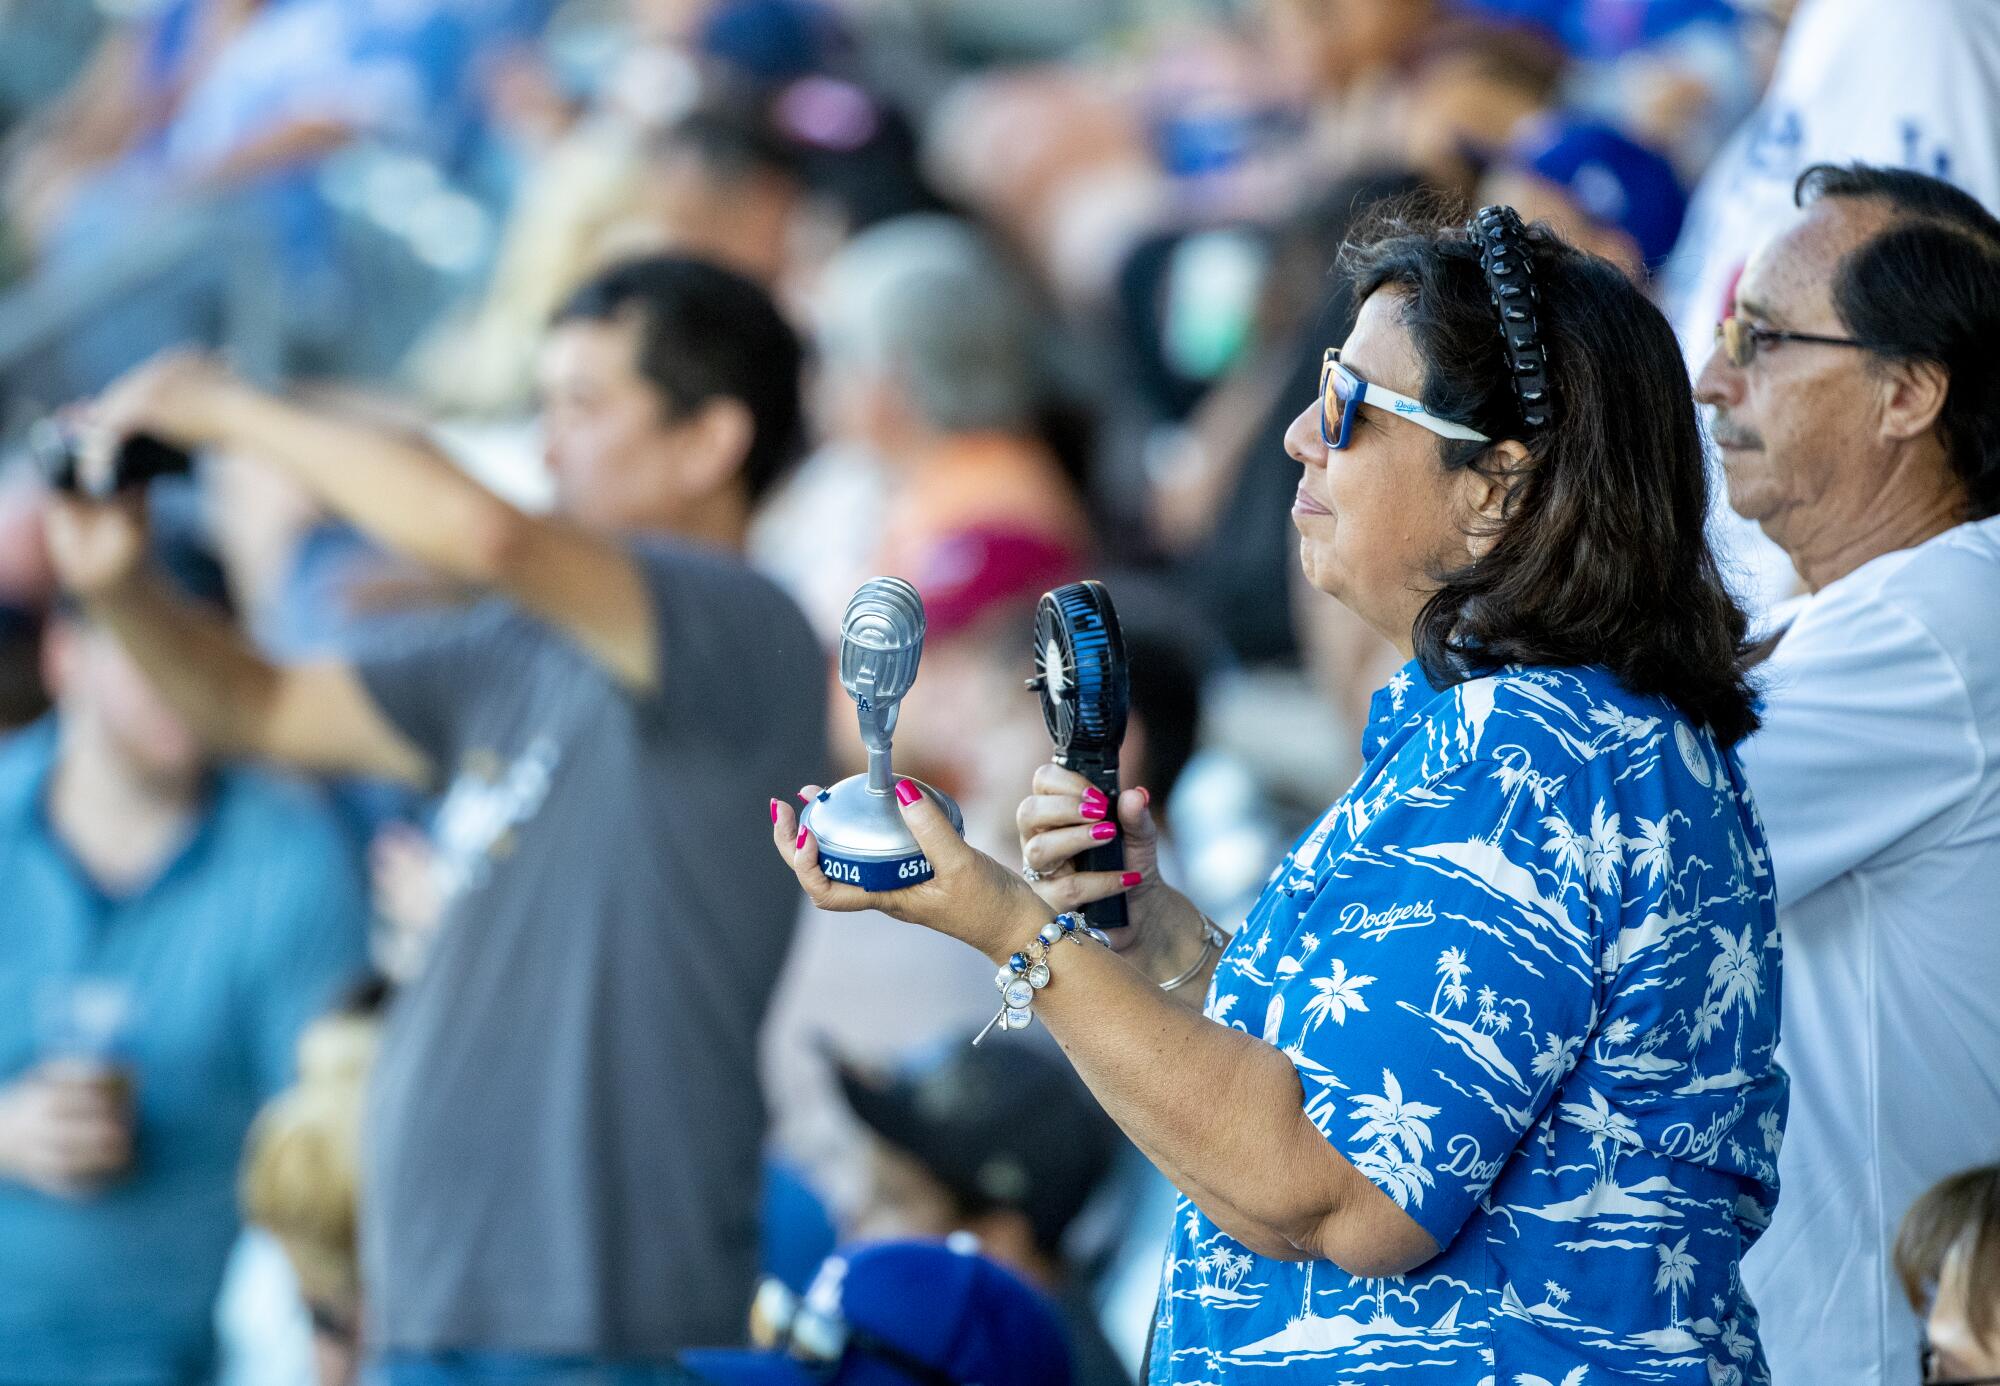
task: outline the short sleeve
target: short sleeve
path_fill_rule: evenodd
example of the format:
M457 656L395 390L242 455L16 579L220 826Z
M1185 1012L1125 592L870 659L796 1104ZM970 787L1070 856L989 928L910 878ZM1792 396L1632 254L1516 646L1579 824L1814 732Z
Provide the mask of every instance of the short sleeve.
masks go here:
M531 644L516 627L522 619L497 600L467 610L414 614L383 622L354 637L341 657L351 667L377 710L442 773L457 763L462 728L488 697L510 696L519 681L522 660Z
M1742 744L1740 757L1768 839L1779 907L1787 906L1889 849L1953 807L1966 803L1982 769L1972 707L1964 677L1937 639L1919 621L1892 603L1875 601L1807 615L1787 633L1764 668L1766 692L1761 729Z
M631 550L652 603L660 665L656 693L645 701L671 734L697 736L720 745L740 746L774 735L773 718L797 718L804 710L815 735L822 733L827 658L802 613L787 595L738 556L677 543L644 542Z
M1278 972L1284 979L1266 1027L1300 1070L1307 1114L1332 1145L1445 1247L1472 1214L1508 1156L1543 1114L1593 1024L1596 990L1592 924L1575 882L1566 891L1558 858L1544 851L1547 819L1591 825L1591 808L1520 779L1495 762L1475 760L1440 774L1382 803L1320 884ZM1598 810L1598 833L1615 837L1619 826Z

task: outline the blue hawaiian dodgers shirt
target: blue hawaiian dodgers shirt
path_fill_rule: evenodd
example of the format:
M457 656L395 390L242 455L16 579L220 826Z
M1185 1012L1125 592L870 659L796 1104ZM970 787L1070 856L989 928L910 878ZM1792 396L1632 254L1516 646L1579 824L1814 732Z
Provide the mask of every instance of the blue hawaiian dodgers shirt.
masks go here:
M1511 669L1437 692L1413 661L1374 697L1358 781L1283 860L1219 965L1205 1013L1277 1046L1299 1070L1307 1116L1336 1149L1425 1227L1444 1252L1401 1278L1356 1279L1329 1262L1283 1262L1250 1253L1183 1198L1169 1249L1149 1380L1155 1386L1365 1382L1401 1386L1601 1386L1649 1381L1731 1386L1769 1381L1738 1262L1771 1217L1788 1084L1776 1061L1780 960L1765 839L1735 758L1664 700L1634 696L1603 668Z

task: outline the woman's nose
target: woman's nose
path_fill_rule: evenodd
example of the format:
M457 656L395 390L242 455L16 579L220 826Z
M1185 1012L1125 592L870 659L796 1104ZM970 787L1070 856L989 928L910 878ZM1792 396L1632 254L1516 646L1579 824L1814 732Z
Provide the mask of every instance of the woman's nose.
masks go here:
M1322 434L1320 419L1321 405L1316 401L1296 416L1287 429L1284 443L1286 454L1303 466L1326 466L1326 450Z

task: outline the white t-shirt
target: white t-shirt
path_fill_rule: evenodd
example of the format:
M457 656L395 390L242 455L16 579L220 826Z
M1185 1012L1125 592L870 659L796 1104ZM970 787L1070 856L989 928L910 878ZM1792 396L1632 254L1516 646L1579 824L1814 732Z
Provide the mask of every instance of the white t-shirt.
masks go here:
M1775 1222L1743 1262L1777 1385L1916 1383L1918 1327L1894 1280L1890 1256L1899 1220L1920 1192L1950 1173L2000 1158L2000 518L1961 525L1919 546L1879 557L1805 600L1769 662L1764 727L1744 744L1742 759L1770 841L1784 951L1780 1059L1794 1082Z
M1806 0L1793 22L1764 102L1722 149L1697 189L1679 242L1663 269L1662 296L1694 372L1708 359L1727 290L1751 254L1799 215L1792 198L1797 176L1811 164L1860 162L1911 168L1948 179L2000 210L2000 0ZM1725 560L1737 570L1731 584L1758 606L1791 591L1796 579L1786 557L1752 525L1734 515L1718 494L1714 536Z

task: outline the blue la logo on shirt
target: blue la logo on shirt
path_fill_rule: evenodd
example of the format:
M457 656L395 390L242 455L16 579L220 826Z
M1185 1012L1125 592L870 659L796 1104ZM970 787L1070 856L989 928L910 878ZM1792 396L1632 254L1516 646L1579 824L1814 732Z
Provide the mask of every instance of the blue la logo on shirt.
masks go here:
M1358 1279L1329 1264L1257 1257L1183 1200L1170 1247L1150 1381L1190 1386L1293 1381L1575 1386L1644 1380L1734 1386L1769 1380L1736 1266L1771 1215L1786 1084L1776 1064L1778 953L1764 847L1734 758L1664 701L1629 694L1603 669L1513 670L1437 692L1412 662L1377 695L1358 781L1287 856L1218 967L1206 1013L1278 1047L1299 1070L1305 1115L1336 1149L1430 1233L1444 1251L1402 1278Z

